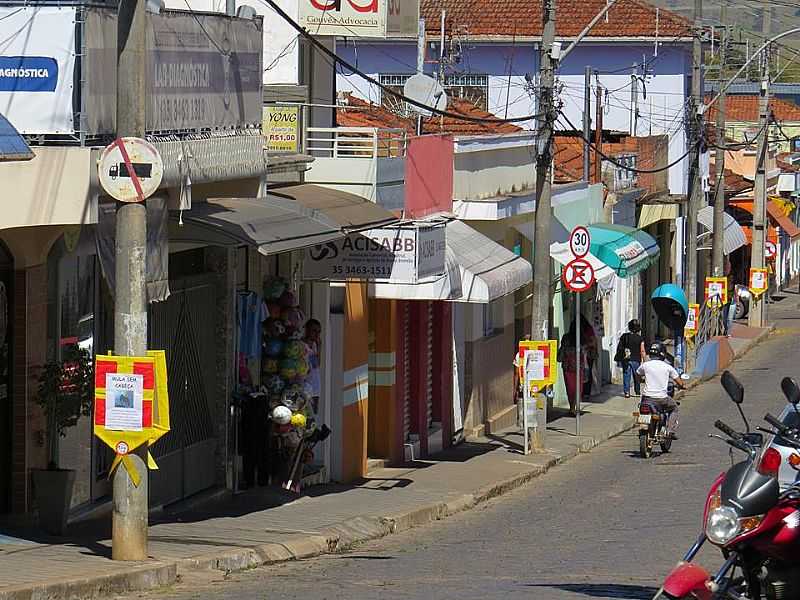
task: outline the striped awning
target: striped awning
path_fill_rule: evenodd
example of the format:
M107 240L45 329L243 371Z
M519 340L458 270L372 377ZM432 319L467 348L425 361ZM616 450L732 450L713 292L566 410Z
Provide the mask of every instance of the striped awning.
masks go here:
M621 278L628 278L646 269L658 258L660 251L656 240L650 235L636 228L621 225L601 223L588 226L591 238L590 252L608 266Z
M723 218L724 222L723 249L725 255L729 254L748 243L746 236L741 225L737 223L733 216L725 212ZM713 232L714 206L707 206L698 211L697 219L699 223L709 231Z

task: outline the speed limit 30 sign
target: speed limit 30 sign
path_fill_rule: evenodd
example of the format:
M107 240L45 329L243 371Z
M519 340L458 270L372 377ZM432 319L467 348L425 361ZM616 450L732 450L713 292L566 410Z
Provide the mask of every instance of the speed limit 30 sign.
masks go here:
M577 258L581 258L585 256L589 253L591 241L590 233L586 227L580 226L576 226L572 231L570 235L570 250Z

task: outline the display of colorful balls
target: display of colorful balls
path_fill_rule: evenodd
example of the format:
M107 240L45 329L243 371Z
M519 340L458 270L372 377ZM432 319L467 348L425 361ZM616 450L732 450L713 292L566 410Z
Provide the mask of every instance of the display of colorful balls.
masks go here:
M270 318L277 319L281 319L281 314L282 306L277 302L268 302L267 305L267 309Z
M287 380L293 380L297 375L297 361L293 359L289 358L285 358L280 361L279 366L279 373L281 377Z
M304 336L304 331L300 328L287 328L287 332L286 337L289 341L302 341Z
M288 307L282 309L281 318L289 327L300 330L305 320L305 316L302 310L298 307Z
M291 290L287 290L280 296L279 303L282 308L294 307L297 303L295 294Z
M284 348L284 344L282 340L275 338L271 338L266 341L264 345L264 350L267 356L271 358L277 358L281 356Z
M301 341L290 341L285 344L284 349L284 355L286 358L295 359L303 358L306 352L306 348L305 344Z
M309 366L308 361L304 358L298 358L297 361L297 365L296 369L299 377L304 377L308 375L309 371Z
M306 418L304 414L300 413L294 413L291 418L291 424L296 427L303 428L306 426Z
M279 363L277 359L266 359L263 364L263 372L270 375L278 373L279 369Z
M286 385L283 379L278 375L272 375L265 381L265 385L267 392L271 395L273 395L281 393Z
M285 281L278 277L272 277L266 281L264 288L264 297L268 300L278 300L286 290L287 285Z

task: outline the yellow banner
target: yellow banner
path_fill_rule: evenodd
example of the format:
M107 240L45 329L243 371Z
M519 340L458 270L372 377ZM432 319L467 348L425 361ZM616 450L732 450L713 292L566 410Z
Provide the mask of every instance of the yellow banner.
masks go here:
M266 140L266 150L272 152L287 152L294 153L298 152L299 126L299 107L293 106L266 106L263 110L262 132Z

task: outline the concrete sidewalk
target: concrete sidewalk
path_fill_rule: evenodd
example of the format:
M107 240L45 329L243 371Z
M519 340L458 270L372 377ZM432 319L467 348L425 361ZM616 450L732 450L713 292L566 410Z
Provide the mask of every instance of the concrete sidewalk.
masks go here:
M521 455L522 436L516 431L508 431L457 446L429 460L418 461L401 468L378 469L356 485L329 485L312 487L299 499L272 489L258 489L193 510L160 516L150 527L150 562L124 563L110 561L109 518L72 526L68 538L48 539L24 530L0 537L0 600L76 599L93 598L107 594L158 587L175 582L178 575L196 569L236 570L342 550L358 542L385 536L452 515L520 487L553 467L631 428L636 401L605 393L584 406L581 437L575 436L575 420L557 409L548 427L546 454ZM737 358L769 334L765 329L753 337L734 341Z

